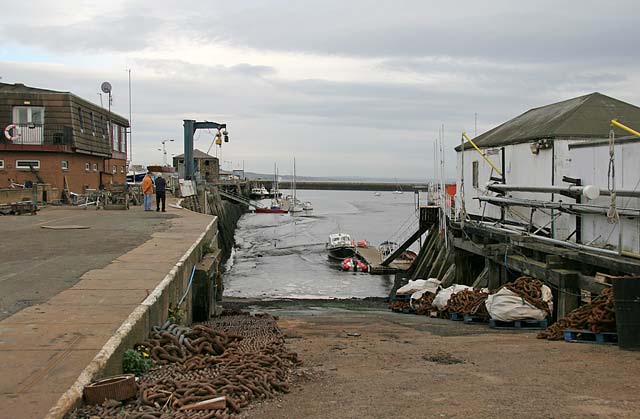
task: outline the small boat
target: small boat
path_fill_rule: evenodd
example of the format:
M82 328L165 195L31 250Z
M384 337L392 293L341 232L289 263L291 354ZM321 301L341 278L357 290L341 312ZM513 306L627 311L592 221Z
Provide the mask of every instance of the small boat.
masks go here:
M349 257L351 258L346 258L342 261L341 266L342 271L364 272L368 272L368 265L359 259L355 257Z
M306 211L310 211L313 210L313 206L311 202L307 201L303 203L302 208L302 209Z
M397 194L403 194L403 192L401 188L399 183L398 182L396 178L396 190L392 193Z
M375 196L379 197L380 195L381 197L381 193L379 192L375 192L374 195Z
M260 187L256 187L251 189L250 193L250 197L253 199L264 199L269 196L269 192L262 184Z
M381 243L378 249L383 257L384 258L385 258L391 254L398 247L398 243L389 241L386 241Z
M345 258L353 256L355 253L355 244L351 239L350 235L343 233L338 233L334 234L329 234L329 242L326 243L326 248L329 252L329 256L336 259L342 260Z
M269 208L257 207L255 211L257 213L285 213L286 211L281 208L279 204L276 200L272 200Z

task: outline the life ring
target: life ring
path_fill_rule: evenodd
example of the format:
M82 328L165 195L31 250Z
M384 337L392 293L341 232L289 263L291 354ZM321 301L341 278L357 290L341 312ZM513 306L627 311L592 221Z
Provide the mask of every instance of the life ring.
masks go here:
M7 139L11 141L15 141L14 140L19 138L20 134L17 132L17 128L18 128L16 124L9 124L4 130L4 134ZM15 135L12 136L10 132L13 128Z

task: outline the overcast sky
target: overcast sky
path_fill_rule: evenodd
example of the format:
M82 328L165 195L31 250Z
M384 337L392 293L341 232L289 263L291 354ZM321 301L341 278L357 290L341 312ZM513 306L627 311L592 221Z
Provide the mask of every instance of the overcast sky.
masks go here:
M133 83L133 163L161 163L161 139L176 139L167 145L169 153L182 153L182 119L208 120L228 123L231 142L209 154L220 154L224 169L240 167L244 160L247 171L270 172L276 160L282 172L290 172L294 155L297 159L298 174L314 176L385 176L391 178L430 178L433 173L433 141L444 123L448 175L455 173L453 147L459 143L462 130L474 134L474 114L478 113L478 134L533 107L597 91L637 105L640 104L639 1L452 1L268 0L203 1L183 0L179 2L130 0L104 2L31 0L22 2L0 0L4 16L0 31L0 76L4 82L68 91L100 104L99 86L108 79L114 87L114 111L128 117L127 68L131 68ZM214 138L209 132L196 133L196 147L207 152Z

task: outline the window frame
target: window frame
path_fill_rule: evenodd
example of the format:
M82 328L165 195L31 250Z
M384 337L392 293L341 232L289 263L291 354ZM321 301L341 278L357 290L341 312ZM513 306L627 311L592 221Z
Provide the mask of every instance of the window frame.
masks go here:
M40 109L42 112L42 122L39 122L38 125L44 125L45 115L45 108L46 107L42 106L18 105L20 106L12 106L12 122L15 124L35 124L33 121L33 109ZM25 109L27 113L27 122L21 122L17 120L17 112L21 109Z
M69 161L67 160L61 160L61 169L64 171L68 171L69 169Z
M478 160L474 160L473 162L472 160L472 185L475 189L479 188L479 162Z
M33 170L40 170L41 166L41 161L39 160L21 159L17 159L15 162L15 166L16 170L31 170L33 167ZM22 165L20 164L25 162L37 162L37 165L32 166L32 165L27 166L29 167L20 166Z
M85 165L85 170L86 172L90 172L91 170L91 166L89 162L86 162Z
M98 172L98 165L97 163L93 163L93 170L94 172Z
M78 108L79 125L81 133L84 133L84 119L82 109L83 108L79 107Z
M0 159L0 170L3 170L5 168L4 164L4 160L2 159Z

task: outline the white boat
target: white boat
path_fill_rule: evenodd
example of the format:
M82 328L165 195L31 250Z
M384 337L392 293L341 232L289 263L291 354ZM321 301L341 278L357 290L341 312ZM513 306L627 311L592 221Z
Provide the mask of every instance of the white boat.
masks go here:
M293 177L293 196L290 202L289 212L291 213L302 212L303 210L303 206L300 201L297 200L296 193L296 163L295 158L294 156Z
M375 192L374 195L375 196L379 197L380 195L381 197L381 193L379 192Z
M398 182L396 178L396 190L392 193L397 194L403 194L403 192L401 188L399 183Z
M269 192L264 186L264 185L259 186L261 187L256 187L251 189L250 196L251 198L256 199L263 199L269 196Z
M329 235L329 240L326 244L326 248L329 252L329 256L335 259L342 260L355 254L355 244L349 235L344 233L338 233Z
M306 211L310 211L313 210L313 206L311 202L307 201L302 204L302 209Z

